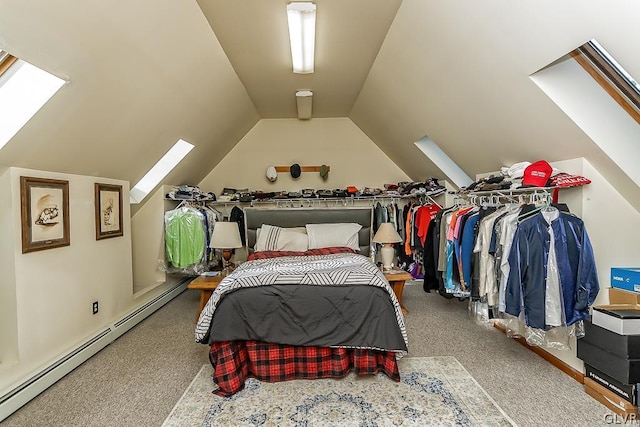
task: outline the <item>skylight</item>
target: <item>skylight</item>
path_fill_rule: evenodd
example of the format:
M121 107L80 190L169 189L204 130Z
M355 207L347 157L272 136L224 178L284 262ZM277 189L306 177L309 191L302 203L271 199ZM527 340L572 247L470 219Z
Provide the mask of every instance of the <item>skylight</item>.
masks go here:
M617 189L626 193L628 200L635 200L640 182L640 170L637 166L637 160L640 156L640 94L637 81L595 40L590 40L532 75L530 77L598 147L604 155L589 158L601 165L601 171L609 181L616 182Z
M594 38L571 52L571 56L594 78L599 85L613 97L620 106L624 109L640 124L640 85Z
M15 58L4 51L0 50L0 150L15 135L60 88L64 84L63 80L24 61Z
M432 140L426 135L414 143L446 176L453 184L459 188L465 187L471 184L474 181Z
M180 138L174 145L143 177L133 188L130 193L130 202L135 204L141 202L177 165L194 147L194 145Z

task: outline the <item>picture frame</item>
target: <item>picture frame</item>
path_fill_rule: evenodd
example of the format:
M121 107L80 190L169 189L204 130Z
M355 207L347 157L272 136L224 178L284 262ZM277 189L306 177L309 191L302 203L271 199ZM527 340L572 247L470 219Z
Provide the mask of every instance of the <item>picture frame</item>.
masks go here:
M61 247L70 245L69 204L69 181L61 180L22 176L20 176L22 250L22 254L43 250Z
M95 226L96 240L99 240L116 237L123 236L123 221L122 186L109 184L95 183Z

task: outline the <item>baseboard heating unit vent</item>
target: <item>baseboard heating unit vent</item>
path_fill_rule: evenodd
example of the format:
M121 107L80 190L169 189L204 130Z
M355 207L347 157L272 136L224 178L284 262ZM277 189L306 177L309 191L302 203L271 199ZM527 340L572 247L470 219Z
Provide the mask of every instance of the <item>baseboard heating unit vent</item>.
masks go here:
M115 340L140 322L186 289L186 286L191 279L188 279L180 283L157 296L145 304L125 316L113 324L113 339Z
M0 422L24 405L95 354L115 340L186 289L187 283L192 279L188 278L174 286L125 316L110 326L96 334L31 377L27 379L0 397Z

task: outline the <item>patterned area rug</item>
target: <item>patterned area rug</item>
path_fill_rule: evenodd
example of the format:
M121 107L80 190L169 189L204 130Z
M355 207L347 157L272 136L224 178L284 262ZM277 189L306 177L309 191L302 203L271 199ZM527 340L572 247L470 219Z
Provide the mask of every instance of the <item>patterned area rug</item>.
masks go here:
M245 389L230 398L222 398L213 394L212 368L209 364L204 366L165 421L162 427L185 426L362 426L510 426L515 425L454 357L404 357L399 363L401 383L393 382L383 375L373 376L357 376L351 373L344 379L297 380L277 383L263 383L254 379L247 380Z

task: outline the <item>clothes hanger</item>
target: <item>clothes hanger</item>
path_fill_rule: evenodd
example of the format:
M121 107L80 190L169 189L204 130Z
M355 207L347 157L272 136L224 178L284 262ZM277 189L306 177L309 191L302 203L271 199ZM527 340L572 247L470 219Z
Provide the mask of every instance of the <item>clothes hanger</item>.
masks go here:
M531 217L540 212L545 211L550 208L556 209L551 205L551 199L548 194L540 196L538 193L534 193L531 198L537 201L541 201L542 203L534 208L535 209L525 211L517 217L517 222L519 223L526 219Z

